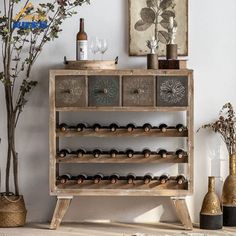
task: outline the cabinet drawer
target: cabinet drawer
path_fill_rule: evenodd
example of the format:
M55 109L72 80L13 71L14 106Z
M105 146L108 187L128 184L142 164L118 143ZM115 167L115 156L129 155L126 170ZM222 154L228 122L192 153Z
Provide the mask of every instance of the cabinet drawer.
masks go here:
M106 106L119 106L120 103L119 100L120 89L119 76L89 76L89 106L101 107Z
M188 77L186 76L161 76L157 78L157 106L164 107L175 107L188 106Z
M149 76L126 76L124 77L123 78L123 106L154 106L155 104L155 77Z
M65 106L74 107L82 107L86 106L86 80L84 76L57 76L55 80L56 94L56 107L67 107Z

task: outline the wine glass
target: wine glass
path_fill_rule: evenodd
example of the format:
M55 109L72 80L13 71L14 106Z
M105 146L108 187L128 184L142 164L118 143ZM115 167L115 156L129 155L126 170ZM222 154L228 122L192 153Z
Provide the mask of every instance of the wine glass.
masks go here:
M91 40L90 45L90 51L93 53L94 57L93 59L95 60L95 55L99 52L100 48L99 45L99 41L97 37L93 37Z
M101 54L101 59L103 60L104 55L105 53L108 49L108 44L106 39L99 39L99 50Z

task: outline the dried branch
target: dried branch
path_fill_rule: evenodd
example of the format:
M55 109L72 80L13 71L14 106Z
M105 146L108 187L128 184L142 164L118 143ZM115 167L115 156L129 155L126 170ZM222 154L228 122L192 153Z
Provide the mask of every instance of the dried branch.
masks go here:
M207 129L209 129L217 133L219 133L226 145L228 151L230 155L236 152L236 120L235 113L233 107L230 103L226 103L222 108L220 112L219 117L215 122L204 125L200 128L197 132L202 128Z

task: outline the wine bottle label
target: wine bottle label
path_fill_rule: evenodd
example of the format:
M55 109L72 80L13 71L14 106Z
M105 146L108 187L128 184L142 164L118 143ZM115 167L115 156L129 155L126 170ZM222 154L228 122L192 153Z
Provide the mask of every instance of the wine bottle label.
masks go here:
M77 43L77 60L88 60L88 41L86 40L78 40Z

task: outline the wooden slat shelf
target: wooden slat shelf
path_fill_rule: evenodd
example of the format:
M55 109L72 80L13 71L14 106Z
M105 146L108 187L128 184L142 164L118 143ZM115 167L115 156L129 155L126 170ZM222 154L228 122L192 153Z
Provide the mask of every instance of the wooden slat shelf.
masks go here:
M122 129L118 128L116 132L112 132L108 129L101 129L97 132L96 132L91 129L87 129L81 132L77 132L77 131L73 129L63 132L59 130L58 129L56 133L57 137L71 137L78 136L99 137L125 137L123 136L132 137L188 137L188 131L186 128L183 132L179 132L175 129L169 129L168 128L166 132L161 132L161 130L159 129L153 129L148 132L146 132L142 129L135 129L131 132L128 132L126 128Z
M189 107L182 106L184 107L56 107L55 110L59 112L100 112L98 111L107 112L169 112L167 113L174 112L181 112L188 111L189 109Z
M158 180L154 180L149 183L150 184L146 184L141 180L135 180L133 184L129 184L128 185L127 180L120 180L115 184L111 184L109 180L101 180L101 182L97 184L94 184L92 180L88 180L81 184L78 184L76 180L70 180L66 183L61 185L60 181L55 182L57 187L59 189L94 189L92 190L101 189L107 190L112 189L123 189L131 191L134 190L183 190L187 190L188 188L188 182L186 182L182 184L177 184L175 180L170 180L166 183L165 184L161 184Z
M173 152L172 154L168 154L166 158L162 158L160 155L156 154L151 154L151 156L146 158L141 154L135 154L132 158L128 158L125 154L119 154L115 157L113 158L108 154L102 154L99 158L95 158L92 154L86 154L82 157L78 157L74 155L70 154L65 157L57 157L56 159L57 163L86 163L97 163L95 164L102 163L132 163L130 164L139 163L188 163L188 156L186 155L182 158L178 158Z

